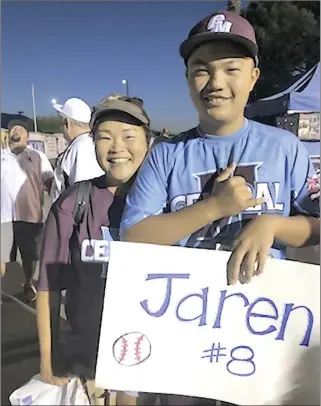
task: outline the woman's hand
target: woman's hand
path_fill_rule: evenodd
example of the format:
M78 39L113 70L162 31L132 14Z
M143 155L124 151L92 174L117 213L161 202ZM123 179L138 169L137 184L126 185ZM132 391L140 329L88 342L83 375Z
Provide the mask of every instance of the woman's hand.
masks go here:
M41 364L40 369L40 375L43 381L51 385L59 386L63 386L67 384L70 380L70 378L66 377L58 377L53 375L53 373L51 365L45 364Z
M137 404L137 397L126 394L128 393L122 392L117 392L117 405L128 406L136 406Z

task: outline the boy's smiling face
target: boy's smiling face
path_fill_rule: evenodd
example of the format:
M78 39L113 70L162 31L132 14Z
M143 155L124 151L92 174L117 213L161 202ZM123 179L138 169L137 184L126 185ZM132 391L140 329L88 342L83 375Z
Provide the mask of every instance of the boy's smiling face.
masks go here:
M214 123L224 125L228 124L244 116L244 109L248 100L249 95L258 79L260 74L259 69L255 67L253 59L249 57L245 57L245 52L243 47L231 41L212 41L204 44L197 48L188 59L187 68L187 77L191 98L199 114L200 122Z

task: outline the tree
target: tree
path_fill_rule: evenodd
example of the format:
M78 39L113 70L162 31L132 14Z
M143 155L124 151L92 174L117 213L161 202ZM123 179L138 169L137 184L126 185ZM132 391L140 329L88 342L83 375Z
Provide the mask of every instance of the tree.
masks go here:
M255 28L259 52L261 76L251 97L252 100L269 96L278 92L285 88L295 80L295 75L306 72L310 69L319 61L320 55L319 47L320 39L320 21L319 17L320 9L320 2L316 1L312 2L287 2L283 1L261 2L254 1L249 3L248 7L242 13L251 23Z
M241 0L230 0L232 1L227 1L227 10L230 11L234 12L238 14L240 14L241 8Z
M48 133L59 133L61 132L60 125L60 120L59 116L39 116L41 117L37 117L38 131Z
M310 1L308 2L296 1L291 2L299 8L299 9L303 8L312 12L318 23L319 26L320 20L320 1Z

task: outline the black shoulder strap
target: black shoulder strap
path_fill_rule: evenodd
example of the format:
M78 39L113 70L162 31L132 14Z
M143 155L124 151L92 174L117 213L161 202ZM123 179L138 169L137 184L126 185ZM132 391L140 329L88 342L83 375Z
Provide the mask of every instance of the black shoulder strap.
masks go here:
M82 220L84 213L89 202L90 195L91 189L92 184L91 181L83 181L78 183L76 198L74 207L73 212L74 224L75 226L79 224Z

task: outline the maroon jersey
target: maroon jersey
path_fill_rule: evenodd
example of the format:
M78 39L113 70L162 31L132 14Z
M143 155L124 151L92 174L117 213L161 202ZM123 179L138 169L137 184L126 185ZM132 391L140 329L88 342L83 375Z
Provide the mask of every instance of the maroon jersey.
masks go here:
M39 291L56 291L67 290L65 309L69 328L61 332L61 351L70 368L70 372L89 379L94 379L98 345L102 310L109 254L109 241L119 239L119 225L123 210L125 197L114 196L107 188L104 176L90 181L92 184L89 201L79 228L74 230L74 221L73 212L76 200L78 184L74 184L63 193L53 205L46 221L40 263L40 272L38 284Z

